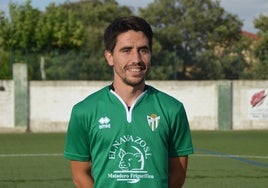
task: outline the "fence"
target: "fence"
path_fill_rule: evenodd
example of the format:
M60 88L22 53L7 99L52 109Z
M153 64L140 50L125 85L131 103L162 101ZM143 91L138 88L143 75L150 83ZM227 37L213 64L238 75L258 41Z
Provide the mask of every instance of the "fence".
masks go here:
M184 103L190 124L192 130L251 130L268 129L268 97L266 97L268 92L268 81L265 80L261 81L148 81L147 84L151 85L171 95ZM65 131L67 126L71 111L72 106L90 94L112 82L106 81L27 81L27 67L23 64L14 64L13 69L14 80L4 80L0 81L1 86L0 95L0 129L18 129L29 130L35 132L44 132Z

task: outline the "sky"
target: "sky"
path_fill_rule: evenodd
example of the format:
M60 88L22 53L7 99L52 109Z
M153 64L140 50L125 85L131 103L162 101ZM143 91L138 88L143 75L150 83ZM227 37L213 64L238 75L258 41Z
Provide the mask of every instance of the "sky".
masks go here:
M240 19L242 20L244 25L242 29L249 32L256 33L257 31L254 27L253 21L254 19L259 17L260 14L264 14L268 15L268 1L266 0L221 0L221 5L226 11L231 13L233 14L237 14ZM137 10L137 7L146 7L147 5L148 4L153 2L153 0L117 0L117 1L120 5L124 5L128 6L133 8L131 9ZM41 10L45 10L45 8L49 3L54 2L57 4L65 2L67 0L31 0L32 4L32 6L37 8ZM9 10L8 9L8 4L10 0L0 0L0 10L5 11ZM25 2L27 0L11 0L12 2L16 2L21 3Z

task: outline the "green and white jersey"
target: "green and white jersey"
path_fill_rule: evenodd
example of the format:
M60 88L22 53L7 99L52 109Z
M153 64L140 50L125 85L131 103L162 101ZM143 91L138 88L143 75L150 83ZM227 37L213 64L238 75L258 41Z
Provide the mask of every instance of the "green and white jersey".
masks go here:
M146 187L153 188L168 188L168 157L186 156L193 153L193 149L188 121L183 104L174 98L150 86L138 97L132 107L128 108L121 98L108 86L87 97L87 98L73 107L66 138L64 157L70 160L83 161L92 161L92 175L94 179L94 188L102 188L106 187L113 188L142 188Z

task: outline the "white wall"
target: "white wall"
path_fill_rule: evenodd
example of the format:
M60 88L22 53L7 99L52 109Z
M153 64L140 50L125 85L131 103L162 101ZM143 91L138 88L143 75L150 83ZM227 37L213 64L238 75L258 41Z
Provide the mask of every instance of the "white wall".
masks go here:
M268 82L266 81L234 81L233 84L233 129L237 130L264 129L268 129L268 98L267 94L268 90ZM253 94L257 92L262 90L266 90L266 96L262 104L258 106L252 107L250 104L251 98ZM258 110L261 114L265 114L267 115L266 119L265 117L256 118L252 118L251 115L253 112L253 110Z
M72 106L90 94L111 83L112 82L107 82L97 81L93 82L87 81L57 81L49 82L31 82L30 87L30 125L32 131L39 131L43 130L47 131L60 130L66 130L71 111ZM168 93L184 103L192 129L207 129L212 130L217 129L217 89L216 82L176 82L171 81L167 82L161 81L150 81L149 84Z
M32 131L43 131L66 130L72 107L76 103L80 101L90 94L99 89L109 82L101 82L79 81L32 81L30 85L30 125Z
M11 81L0 81L1 86L3 86L4 90L5 91L0 91L0 127L3 127L10 128L14 127L14 82L10 80Z
M203 82L197 81L153 81L148 83L157 88L169 94L182 102L184 105L187 113L191 128L194 129L198 129L213 130L217 129L218 121L217 111L218 105L218 99L217 82L213 81L201 81Z
M80 101L90 94L111 83L110 81L30 81L29 86L29 106L30 112L29 119L30 129L35 132L42 131L50 132L53 131L65 131L68 123L72 107L76 103ZM149 81L146 83L173 96L179 100L184 104L192 130L214 130L219 129L218 114L218 81ZM252 112L252 108L249 104L252 91L258 91L264 89L268 94L268 81L233 81L233 105L232 130L268 129L268 119L252 119L250 116ZM2 81L6 91L0 91L0 128L14 128L14 86L13 81ZM268 112L268 95L266 101L264 108Z

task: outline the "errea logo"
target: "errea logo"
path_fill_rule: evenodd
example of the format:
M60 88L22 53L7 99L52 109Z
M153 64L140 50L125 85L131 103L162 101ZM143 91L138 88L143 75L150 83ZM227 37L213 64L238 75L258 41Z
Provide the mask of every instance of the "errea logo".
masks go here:
M111 128L110 121L110 119L109 118L105 116L106 117L101 117L98 122L99 122L99 129Z

